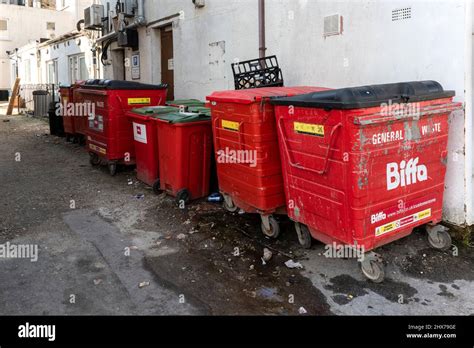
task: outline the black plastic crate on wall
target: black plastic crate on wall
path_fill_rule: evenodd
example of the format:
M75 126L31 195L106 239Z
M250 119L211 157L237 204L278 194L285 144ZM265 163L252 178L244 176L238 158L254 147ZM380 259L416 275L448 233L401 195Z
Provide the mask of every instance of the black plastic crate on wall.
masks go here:
M235 88L236 90L253 88L268 87L280 87L284 85L282 72L279 66L276 56L269 56L267 57L244 61L232 64L232 68L234 77Z

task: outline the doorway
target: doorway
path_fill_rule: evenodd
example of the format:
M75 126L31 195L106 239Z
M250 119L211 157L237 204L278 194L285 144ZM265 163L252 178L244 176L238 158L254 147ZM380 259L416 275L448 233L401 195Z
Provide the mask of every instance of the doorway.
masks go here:
M160 29L161 43L161 82L168 85L168 89L167 100L174 100L174 70L173 39L173 35L172 26L170 25Z

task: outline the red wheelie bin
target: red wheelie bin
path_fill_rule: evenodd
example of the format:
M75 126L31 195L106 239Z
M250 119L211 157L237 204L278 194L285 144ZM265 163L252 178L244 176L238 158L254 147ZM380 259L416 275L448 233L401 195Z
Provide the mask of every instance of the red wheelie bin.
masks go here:
M73 119L77 142L81 145L85 145L86 141L85 142L86 136L86 131L88 124L88 120L89 116L84 108L83 112L78 111ZM88 102L87 100L82 100L80 93L80 84L73 89L73 99L79 103Z
M156 106L152 107L145 107L131 110L126 114L132 122L135 151L135 156L137 175L137 179L152 187L155 193L161 193L159 177L159 158L156 122L154 119L160 115L172 112L177 112L179 109L175 107L165 106Z
M451 237L439 223L442 218L442 207L447 157L448 127L448 117L451 112L460 108L461 104L453 102L454 91L444 91L441 85L433 80L347 88L273 100L278 131L288 215L294 221L300 243L305 247L310 247L312 238L334 246L348 246L364 255L360 263L364 275L376 283L384 279L384 269L379 255L369 251L410 234L416 226L427 225L429 241L433 247L442 249L451 247Z
M159 178L161 190L172 196L176 197L176 201L180 206L190 201L209 195L210 173L212 154L212 132L210 116L200 113L174 112L161 115L157 115L154 119L156 120L159 156Z
M248 213L259 213L262 219L261 229L264 234L275 239L279 234L279 224L272 214L285 214L286 208L277 135L274 116L274 107L268 101L270 97L281 96L288 96L326 90L326 88L316 87L267 87L254 89L221 91L212 93L207 99L210 103L213 128L214 149L216 158L219 187L224 199L224 206L229 212L234 212L240 209Z
M115 175L118 164L135 165L135 152L133 136L133 130L130 119L125 115L128 110L142 106L149 106L164 105L166 97L167 85L151 85L128 81L104 80L89 80L76 91L78 96L74 101L94 105L94 110L88 118L88 125L86 131L87 148L90 154L91 165L97 165L103 161L107 164L111 175Z
M84 81L80 81L70 86L60 86L60 94L61 112L63 120L63 126L67 141L79 141L78 133L76 131L76 118L81 116L77 114L74 101L74 92Z
M74 121L73 117L69 114L69 110L71 110L70 103L73 103L73 90L71 86L60 86L59 90L60 96L61 110L61 114L63 118L63 125L66 138L66 141L71 141L75 134Z

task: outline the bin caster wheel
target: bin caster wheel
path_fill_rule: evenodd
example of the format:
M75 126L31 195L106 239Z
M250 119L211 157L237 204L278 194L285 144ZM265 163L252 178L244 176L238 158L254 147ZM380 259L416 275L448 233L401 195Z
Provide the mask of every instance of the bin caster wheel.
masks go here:
M162 190L161 189L160 184L160 180L158 180L160 179L156 180L153 184L152 188L154 193L158 195L162 193L164 191Z
M426 225L426 229L428 233L428 241L431 246L432 247L439 250L449 250L452 244L452 240L447 228L441 225Z
M190 199L190 194L188 190L186 189L182 189L177 193L176 198L176 202L179 206L182 202L187 203L188 203Z
M71 136L66 134L65 138L66 142L71 142L72 141Z
M224 207L227 211L232 212L232 213L237 211L238 209L238 208L235 204L230 196L226 194L223 194L224 201L223 204Z
M109 163L108 166L109 173L111 176L115 176L117 172L117 163Z
M268 216L263 216L262 214L261 219L262 217L261 229L264 235L268 237L276 239L278 237L280 233L280 229L279 224L276 220L272 215Z
M365 277L375 283L379 283L383 282L385 276L384 267L383 263L379 260L374 257L366 256L366 258L362 261L360 263L361 270Z
M303 224L296 222L295 223L295 227L300 245L304 248L306 249L310 249L312 244L312 237L310 232L307 226Z
M92 166L96 166L100 164L100 159L98 155L94 153L89 153L90 156L89 161Z

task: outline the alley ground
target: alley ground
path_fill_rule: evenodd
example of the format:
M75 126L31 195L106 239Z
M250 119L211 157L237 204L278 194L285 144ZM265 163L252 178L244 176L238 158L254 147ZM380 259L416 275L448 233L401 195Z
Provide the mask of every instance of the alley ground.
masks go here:
M379 249L386 262L386 281L381 284L370 283L361 275L356 260L330 259L323 256L324 246L316 243L309 252L300 248L291 224L283 219L281 238L277 241L265 239L259 231L259 217L252 215L229 214L219 204L202 201L190 204L186 209L179 209L170 197L154 195L150 189L136 180L133 169L122 171L115 177L110 177L106 169L90 167L85 149L59 138L49 136L47 122L23 116L2 116L0 120L0 244L38 244L39 250L38 261L0 258L0 314L28 315L97 314L268 314L299 315L306 311L308 315L353 314L474 314L474 249L466 247L455 241L460 253L434 251L429 248L423 230L417 231L411 236ZM264 266L261 259L265 245L273 250L273 257ZM302 263L304 269L288 269L284 263L290 258Z

